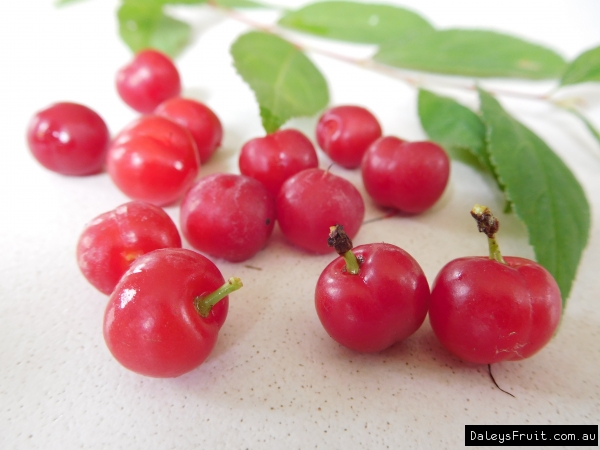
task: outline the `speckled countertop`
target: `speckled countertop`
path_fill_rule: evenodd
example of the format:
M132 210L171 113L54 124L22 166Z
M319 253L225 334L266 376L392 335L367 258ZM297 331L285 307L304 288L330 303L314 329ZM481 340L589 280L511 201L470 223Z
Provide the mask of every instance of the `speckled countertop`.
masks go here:
M105 174L84 178L67 178L43 170L28 153L24 138L26 124L34 112L58 100L79 101L97 110L106 120L113 134L136 116L118 98L113 85L115 70L129 59L129 52L116 37L115 2L89 1L56 11L49 0L29 0L3 5L4 19L0 28L2 63L0 91L2 142L0 177L2 197L0 284L0 448L5 449L92 449L243 448L336 449L458 448L464 444L464 424L597 424L600 420L600 212L600 147L576 119L541 102L501 98L506 108L545 139L575 172L591 201L593 222L591 234L559 333L544 350L527 361L493 365L495 380L515 398L495 388L485 367L466 364L448 354L436 340L427 321L415 335L379 354L361 355L342 348L327 336L314 312L313 295L316 278L333 256L311 256L289 246L277 228L266 249L244 264L216 262L226 278L235 274L244 280L244 288L230 297L230 313L213 353L201 367L177 379L149 379L127 371L114 361L103 342L101 327L106 297L94 290L79 273L74 256L75 243L86 221L127 201ZM354 244L383 241L401 246L418 260L430 281L446 262L459 256L487 254L485 240L477 235L468 212L475 202L502 210L502 199L488 180L461 163L453 163L450 185L441 201L431 211L416 217L395 217L363 225ZM237 171L237 151L247 139L263 134L252 93L233 70L227 47L246 27L213 13L188 13L198 26L197 43L178 59L186 94L202 100L216 111L225 126L225 142L217 157L202 169L202 175L219 171ZM532 2L506 0L495 4L473 0L394 2L415 9L439 27L462 26L504 30L553 47L570 59L600 42L600 4L595 0ZM354 103L369 107L379 118L386 133L417 141L425 137L417 118L415 90L401 82L316 55L312 57L328 78L333 104ZM499 238L505 255L533 256L524 228L514 217L499 214L504 226ZM584 86L569 91L586 99L588 117L600 126L600 87ZM484 86L545 93L551 84L488 82ZM329 50L365 55L371 50L327 42ZM289 122L313 138L315 118ZM472 92L443 90L468 105L477 105ZM351 180L365 194L358 173L333 167L332 171ZM367 220L384 214L367 200ZM270 13L251 13L256 20L270 20ZM177 221L178 207L166 208ZM330 164L321 153L321 168ZM436 86L434 77L426 78L431 87Z

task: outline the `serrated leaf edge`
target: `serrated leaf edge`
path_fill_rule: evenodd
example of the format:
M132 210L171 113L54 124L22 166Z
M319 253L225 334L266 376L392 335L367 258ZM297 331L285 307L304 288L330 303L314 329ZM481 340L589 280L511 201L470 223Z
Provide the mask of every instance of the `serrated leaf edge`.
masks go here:
M589 209L589 204L585 195L583 188L568 166L562 160L548 145L542 138L507 112L502 105L500 105L507 115L512 119L528 130L545 144L565 166L569 170L580 187L588 204L588 231L584 239L581 243L580 257L577 265L579 265L583 252L589 241L589 232L591 216ZM525 226L528 232L528 243L533 249L537 262L539 259L539 249L532 243L532 235L530 225L524 220L519 208L512 200L510 196L509 189L505 189L505 197L512 207L512 210ZM491 144L491 134L494 127L484 120L486 128L486 150ZM563 311L566 305L567 297L570 293L576 277L576 270L573 277L570 281L569 289L563 298ZM551 183L548 182L547 175L543 172L544 186L550 186ZM481 99L481 91L494 98L493 94L488 93L480 88L477 88ZM552 233L554 236L557 232L553 227ZM554 211L554 202L549 203ZM490 151L490 160L494 159ZM501 180L501 178L498 174L498 179ZM493 165L497 166L496 161ZM559 263L554 265L558 267ZM481 114L483 119L483 112Z

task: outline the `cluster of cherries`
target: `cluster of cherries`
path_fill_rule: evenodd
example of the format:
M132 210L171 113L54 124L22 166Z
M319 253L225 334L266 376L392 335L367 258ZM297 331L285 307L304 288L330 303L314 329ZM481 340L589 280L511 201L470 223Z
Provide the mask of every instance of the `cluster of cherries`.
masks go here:
M312 142L298 130L285 129L249 141L240 149L239 174L218 173L196 179L200 168L220 146L223 130L216 113L200 102L180 97L181 83L177 69L169 58L155 50L144 50L117 73L117 89L122 99L142 115L111 140L103 119L91 109L75 103L58 103L34 115L28 130L28 144L34 156L48 169L67 175L89 175L106 169L117 187L134 200L92 219L80 236L77 247L78 264L86 279L100 291L110 296L104 318L104 336L109 350L122 365L141 374L157 377L176 377L200 365L209 356L228 312L228 295L243 285L237 277L226 280L208 256L235 262L247 260L264 248L277 220L284 236L295 246L311 253L326 254L334 248L341 256L328 265L316 283L315 310L328 334L339 343L358 352L378 352L415 333L429 312L432 329L446 348L467 362L488 363L526 358L542 348L550 339L560 320L561 302L558 286L545 269L530 260L500 257L494 236L498 221L483 207L471 212L490 239L490 258L463 258L445 265L431 289L419 264L406 252L393 244L377 243L352 248L351 241L363 223L365 207L362 196L350 182L318 167L318 157ZM326 111L317 122L316 141L333 162L348 169L360 169L366 191L376 204L414 215L428 209L441 197L448 181L450 164L444 150L432 142L408 142L384 135L374 114L359 106L337 106ZM180 228L188 243L202 253L181 248L181 239L176 225L161 207L181 200Z

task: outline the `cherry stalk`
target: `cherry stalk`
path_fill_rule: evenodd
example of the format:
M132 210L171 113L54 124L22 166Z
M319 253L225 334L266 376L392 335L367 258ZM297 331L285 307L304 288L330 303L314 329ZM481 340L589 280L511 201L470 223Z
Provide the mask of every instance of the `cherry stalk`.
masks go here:
M487 207L477 204L472 208L471 213L472 217L477 221L478 229L479 231L484 233L488 238L489 252L490 258L504 264L506 264L503 258L498 244L496 240L495 235L499 228L499 221L491 212Z
M208 316L212 308L220 301L231 293L239 289L243 286L242 280L237 277L232 277L217 290L205 295L196 297L194 300L194 305L199 314L204 318Z
M360 262L352 251L353 245L351 239L343 230L343 226L339 224L330 228L330 232L328 240L328 246L334 248L338 254L343 257L346 263L346 271L351 274L356 275L360 272Z

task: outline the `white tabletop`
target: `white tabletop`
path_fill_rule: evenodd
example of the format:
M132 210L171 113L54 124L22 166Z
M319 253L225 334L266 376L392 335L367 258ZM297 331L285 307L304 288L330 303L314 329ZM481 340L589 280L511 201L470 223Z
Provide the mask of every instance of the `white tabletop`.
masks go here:
M547 347L529 360L493 365L495 379L513 398L494 387L485 366L467 365L445 351L436 340L427 321L415 335L379 354L363 355L342 348L328 337L315 314L313 295L317 277L333 256L311 256L288 245L277 227L267 247L247 263L216 262L225 277L240 276L246 285L230 297L230 312L212 356L198 369L176 379L149 379L125 370L110 356L102 336L102 319L107 298L88 284L79 272L74 255L76 241L86 222L128 200L105 174L81 178L59 176L40 167L29 153L24 138L27 121L38 110L58 101L76 101L90 106L104 117L113 135L137 115L119 100L113 83L116 70L130 59L130 52L117 37L116 1L89 1L56 10L49 0L29 0L4 4L0 40L1 191L4 206L0 226L2 256L0 264L0 444L3 449L44 449L295 448L458 448L464 444L464 424L597 424L600 420L600 228L600 146L576 118L546 103L505 96L499 98L506 109L546 140L574 172L587 193L593 214L591 234L559 332ZM499 238L504 254L534 257L523 225L512 215L501 214L503 199L490 181L467 166L454 162L448 190L434 209L415 217L396 217L363 225L354 244L384 241L403 247L419 261L431 283L443 264L459 256L487 254L486 242L467 212L477 202L497 210L504 227ZM224 146L213 160L201 169L201 176L218 171L238 172L237 154L244 141L263 134L253 94L232 68L228 47L247 27L204 8L181 13L196 23L196 42L176 61L183 77L184 93L207 103L220 116L225 128ZM476 27L510 32L556 49L568 59L600 43L600 2L593 0L483 2L479 1L393 0L420 13L438 27ZM318 55L310 55L328 79L332 104L360 104L372 110L381 122L385 133L417 141L425 138L416 111L416 90L400 81ZM573 87L561 96L582 96L586 115L600 127L600 86ZM483 86L528 92L546 92L552 83L487 82ZM476 107L474 92L440 89L439 78L424 77L424 85ZM305 42L337 52L365 55L372 50L297 36ZM315 118L293 120L287 124L305 131L314 140ZM358 172L333 167L332 171L351 180L365 194ZM383 215L366 197L368 219ZM271 13L250 13L252 19L268 21L276 17ZM171 206L166 211L178 222L178 206ZM320 153L322 168L329 166L327 157Z

